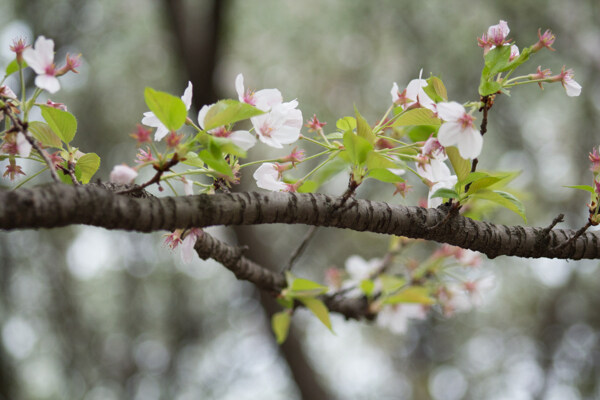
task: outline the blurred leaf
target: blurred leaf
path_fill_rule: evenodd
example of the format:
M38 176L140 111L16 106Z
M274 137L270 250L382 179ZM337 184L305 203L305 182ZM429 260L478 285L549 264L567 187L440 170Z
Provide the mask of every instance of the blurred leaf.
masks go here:
M406 129L406 133L409 138L414 142L425 141L433 134L437 132L440 126L428 125L418 125L416 126L412 126Z
M479 94L482 96L487 96L496 93L502 89L502 87L500 83L495 81L490 82L486 82L482 81L479 87Z
M145 101L148 107L169 131L176 131L182 127L185 122L187 115L186 107L181 98L177 97L165 92L157 91L149 87L146 87L144 94Z
M385 304L412 303L416 303L429 305L435 303L435 301L430 295L430 290L424 287L411 286L403 290L398 293L385 298L383 302Z
M9 63L6 68L5 73L5 77L6 77L19 70L19 66L16 59L15 59ZM22 64L22 68L25 69L28 65L23 59Z
M65 172L61 169L57 169L57 174L62 182L71 185L73 185L73 181L70 174ZM74 172L75 176L78 181L81 181L81 170L79 166L75 164ZM61 164L65 169L68 169L68 165L66 161Z
M259 115L264 114L264 112L246 103L231 99L224 100L221 100L211 106L206 115L204 121L205 130L210 130L222 126L224 126Z
M331 332L333 332L329 316L329 312L327 308L324 303L320 300L313 297L302 297L298 299L322 322Z
M40 106L42 116L56 135L63 141L68 144L73 140L77 129L77 120L72 114L66 111L43 105Z
M321 185L334 176L343 171L347 168L347 162L338 157L327 163L318 170L313 174L311 175L312 179L311 180L307 180L298 188L298 192L305 193L313 192L317 190Z
M588 185L576 185L572 186L563 186L567 188L572 188L586 191L591 193L594 194L595 192L594 188Z
M54 132L49 125L43 122L39 121L33 121L29 123L28 130L35 138L41 142L44 147L58 148L62 148L62 142L60 138Z
M384 296L390 294L399 290L406 284L406 280L392 275L383 274L379 277L382 283L382 293Z
M76 166L80 168L81 172L81 181L83 184L87 184L100 167L100 158L97 154L93 153L88 153L78 158Z
M375 285L373 281L369 279L365 279L360 282L360 286L359 286L361 290L366 296L370 297L375 289Z
M286 311L280 311L282 312L275 313L272 317L271 326L272 324L272 329L276 337L278 344L282 344L286 339L289 331L290 321L291 323L291 318L290 314Z
M368 153L366 162L367 168L371 169L384 168L397 168L397 165L391 160L387 157L379 153L373 151Z
M286 272L286 279L288 284L287 291L287 295L295 298L299 298L305 296L314 296L322 294L327 292L328 287L320 284L306 279L296 277L292 274L290 272Z

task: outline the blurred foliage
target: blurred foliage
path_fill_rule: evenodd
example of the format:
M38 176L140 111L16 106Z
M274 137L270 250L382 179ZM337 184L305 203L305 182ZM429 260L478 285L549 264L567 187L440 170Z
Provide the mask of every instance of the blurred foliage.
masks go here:
M550 28L557 35L556 54L540 54L537 62L558 72L563 59L584 89L580 98L567 98L560 86L548 86L542 93L534 86L513 90L512 97L499 96L492 110L480 166L484 169L524 170L515 184L530 195L526 203L530 225L547 225L558 212L565 212L568 225L578 228L586 219L585 194L561 186L589 183L587 153L600 142L600 8L596 0L475 2L463 0L452 1L266 0L229 0L226 6L214 81L221 94L234 97L233 77L242 71L249 87L279 87L286 100L297 98L306 119L314 113L333 130L338 117L353 114L354 104L369 121L375 121L389 105L392 81L405 86L421 70L441 76L451 98L460 101L476 100L482 57L475 38L500 19L507 20L518 45L535 43L537 28ZM260 399L299 398L299 393L279 352L253 289L214 263L197 261L190 265L179 264L178 255L160 246L160 235L140 235L78 227L48 231L0 233L0 393L6 398L41 399L78 398L90 399ZM590 399L600 397L599 332L600 326L597 263L499 258L484 265L503 283L483 309L448 319L434 314L426 321L415 322L404 337L364 324L333 318L335 337L307 313L299 313L292 324L301 332L302 346L322 381L337 399L422 399ZM81 53L84 66L51 100L66 103L79 120L76 145L102 155L101 177L106 178L113 165L134 159L135 145L129 136L145 109L143 91L146 86L181 94L188 79L174 50L176 40L164 15L168 1L68 0L6 0L0 3L0 67L9 63L8 44L21 33L32 39L42 34L56 40L58 60L67 52ZM327 266L342 266L348 256L357 252L367 260L386 251L386 239L378 235L321 229L294 272L320 281ZM273 259L284 259L301 239L304 228L258 227L253 231L273 253ZM359 190L359 196L413 204L426 193L423 187L403 201L371 181ZM208 2L181 1L190 12L199 13L198 25L206 23ZM346 184L346 177L332 181L325 191L340 194ZM494 221L520 224L518 217L502 211Z

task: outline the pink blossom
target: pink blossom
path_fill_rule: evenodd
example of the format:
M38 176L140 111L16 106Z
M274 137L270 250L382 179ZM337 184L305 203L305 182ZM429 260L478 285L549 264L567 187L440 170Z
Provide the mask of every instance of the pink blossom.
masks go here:
M41 36L35 42L34 48L29 47L24 49L22 54L24 59L27 63L38 75L35 80L35 83L39 88L44 89L51 93L57 92L60 88L60 84L56 76L56 71L54 63L54 41Z
M279 104L274 106L269 113L263 114L251 118L252 123L260 141L274 148L282 148L284 144L290 144L298 140L303 123L302 112L296 108L299 103L294 99L293 101Z
M194 194L193 191L193 181L189 180L184 177L183 179L184 193L189 196Z
M243 130L231 131L222 126L210 130L207 132L216 137L224 137L230 139L233 144L244 150L248 150L254 146L257 141L254 135L253 135L248 131ZM204 105L198 113L198 122L201 128L205 130L205 118L210 109L214 104L209 105Z
M21 167L15 163L10 163L10 164L6 166L6 169L3 175L3 177L7 177L8 176L11 181L14 181L17 176L20 175L26 175L23 171Z
M590 168L590 169L596 176L600 171L600 155L597 149L593 147L593 151L589 154L589 159L592 164Z
M434 198L430 197L439 189L444 188L453 188L457 181L457 176L452 174L444 162L447 157L444 152L439 152L437 157L434 157L428 160L430 162L422 164L416 163L416 169L418 174L430 182L430 189L428 194L427 207L430 208L435 208L442 204L442 198Z
M555 35L549 30L547 30L542 34L540 29L538 29L538 36L539 40L533 47L531 51L536 52L543 48L546 48L552 51L555 51L555 49L551 47L556 39Z
M456 102L444 102L437 105L438 114L445 122L440 128L438 132L438 140L444 146L456 146L461 156L466 159L475 159L481 152L483 139L480 133L474 126L473 122L474 118L466 112L463 106Z
M203 235L203 231L198 228L193 228L188 231L183 240L181 250L181 258L184 263L188 263L192 261L195 254L194 248L198 238L199 238Z
M132 183L135 178L137 177L138 173L135 169L123 164L124 165L118 165L114 166L110 174L110 181L114 183L121 184L123 185Z
M3 97L15 100L17 99L16 95L7 85L4 85L0 86L0 96Z
M560 81L565 89L568 96L571 97L579 96L581 92L582 87L573 79L573 69L565 69L564 65L560 74L550 78L553 81Z
M315 113L312 118L313 119L307 120L306 124L305 125L308 129L309 127L309 132L318 131L322 130L322 127L328 124L324 122L320 122L317 118Z
M539 67L538 65L536 73L528 75L529 80L542 80L551 75L551 71L550 69L546 69L542 70L540 65ZM543 90L542 82L538 82L539 87Z
M63 103L58 103L54 102L49 99L48 99L46 103L49 107L55 108L64 111L68 111L67 108L67 106Z
M264 89L254 92L249 90L245 91L244 88L244 79L241 73L237 75L235 82L235 87L238 94L239 101L247 103L263 111L269 111L273 106L283 103L282 95L278 89Z
M164 244L169 246L171 249L175 249L182 241L181 237L182 231L183 230L178 229L173 232L170 234L163 235L166 236Z
M516 45L512 45L511 48L510 56L509 57L509 61L513 61L515 59L519 57L520 53L519 49Z
M400 93L396 82L394 82L391 90L392 100L395 104L401 105L404 110L412 106L426 108L435 111L435 102L424 92L423 88L428 86L427 80L421 79L423 70L421 69L419 74L419 78L411 80L404 91Z
M147 126L152 127L156 129L154 140L159 141L167 135L169 131L153 112L149 111L144 113L144 117L142 118L141 123ZM191 106L192 101L193 89L192 83L188 81L188 85L183 94L181 98L185 105L187 110L189 110Z
M22 132L18 132L16 139L17 150L21 158L22 157L29 157L32 147L31 143L30 143Z
M273 191L287 191L288 185L281 180L281 174L279 169L277 165L272 163L264 163L254 172L253 176L257 183L257 186L261 188Z

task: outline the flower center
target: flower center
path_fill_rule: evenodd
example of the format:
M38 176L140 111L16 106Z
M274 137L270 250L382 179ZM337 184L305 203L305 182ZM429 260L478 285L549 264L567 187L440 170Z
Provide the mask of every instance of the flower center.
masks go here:
M465 113L457 120L461 123L463 130L468 128L473 127L473 125L474 117L466 113Z

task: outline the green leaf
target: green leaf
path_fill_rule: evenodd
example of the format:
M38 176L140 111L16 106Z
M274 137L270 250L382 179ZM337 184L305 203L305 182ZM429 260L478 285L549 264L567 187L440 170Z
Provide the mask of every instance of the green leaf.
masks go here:
M81 181L84 185L88 183L99 168L100 166L100 158L97 154L93 153L88 153L78 158L76 166L80 168L81 172Z
M498 182L503 180L506 176L487 176L474 180L471 184L467 193L469 195L473 194L479 191L487 188L497 183Z
M329 312L327 308L324 303L320 300L313 297L302 297L298 299L322 322L331 332L333 332L329 316Z
M343 139L343 133L341 132L335 132L331 133L324 136L328 139Z
M371 128L366 120L359 112L355 106L355 110L357 125L357 135L367 140L370 144L374 144L377 138L375 134L373 133Z
M487 79L493 78L495 75L508 67L510 60L511 46L509 45L502 46L496 47L488 52L484 57L485 61L485 66L487 69Z
M19 65L16 59L12 61L11 61L6 68L5 73L5 77L6 77L19 70ZM20 67L24 69L28 66L26 62L22 60L22 67Z
M165 92L157 91L149 87L146 87L144 93L145 101L148 107L169 131L176 131L182 127L185 122L187 115L186 107L182 99Z
M68 144L73 140L77 129L77 120L72 114L66 111L43 105L40 105L41 113L43 118L58 137L64 142Z
M287 292L286 294L292 297L314 296L326 293L328 289L328 287L312 281L305 279L296 277L292 274L286 271L286 278L288 283Z
M373 150L373 145L363 138L355 134L351 131L345 131L344 136L343 143L348 155L349 155L351 162L355 165L361 165L366 162L368 153Z
M310 180L306 180L303 185L298 188L298 192L305 193L313 192L317 190L322 184L347 168L347 162L343 160L338 156L331 161L327 163L318 170L313 174L311 175L312 179Z
M317 181L311 180L305 180L302 184L297 190L297 192L302 193L314 193L318 189L320 185Z
M205 165L204 161L200 158L199 157L197 153L193 152L187 152L185 156L185 160L182 161L183 164L196 167L199 168L203 168Z
M294 301L293 298L287 298L283 297L279 296L281 297L277 297L276 301L283 307L285 308L292 309L294 305Z
M375 289L375 285L373 281L369 279L365 279L360 282L360 288L363 293L367 296L370 297Z
M477 180L490 176L490 174L486 172L478 171L474 172L472 172L468 174L466 178L464 180L460 180L458 181L458 185L464 186Z
M403 182L405 180L400 176L395 174L385 168L378 168L376 169L369 169L368 173L367 178L370 178L389 183Z
M290 314L286 311L280 311L282 312L275 313L272 317L271 326L272 324L272 329L276 337L278 344L282 344L286 339L289 331L290 321L291 323L291 318Z
M367 157L366 163L368 169L387 168L398 168L396 164L391 160L385 156L379 153L375 152L368 152Z
M432 111L428 109L424 108L419 108L415 109L409 110L403 113L397 118L393 121L393 126L399 126L422 125L428 125L439 126L442 122L437 118L435 118Z
M498 82L494 81L490 82L485 81L487 82L481 82L480 86L479 87L479 94L482 96L487 96L496 93L502 89L502 85Z
M220 149L221 153L234 155L241 158L245 158L247 155L246 151L234 144L231 140L227 138L217 137L211 137L211 141L217 145Z
M200 152L198 156L211 168L217 172L221 174L226 176L233 177L233 172L231 168L225 159L221 155L217 156L212 152L206 149L205 149Z
M442 80L437 77L434 76L428 79L429 85L427 86L432 86L435 90L436 94L444 101L448 101L447 91L442 81Z
M349 130L353 130L357 127L357 123L356 119L350 116L347 116L337 120L336 124L337 125L335 126L343 132L345 132Z
M472 197L480 199L488 200L496 203L516 213L527 223L524 206L518 199L511 194L506 192L494 190L482 190L472 195Z
M564 186L564 187L577 189L586 191L591 193L594 194L595 192L594 188L588 185L576 185L572 186Z
M382 283L382 294L387 295L397 291L403 287L406 283L405 279L390 275L384 274L380 276L380 280Z
M441 188L437 190L431 195L431 198L437 198L435 197L446 198L459 198L459 195L455 190L446 188Z
M446 147L446 152L456 174L459 181L463 180L467 177L471 170L471 162L468 160L466 160L461 157L457 148L453 146L449 147Z
M390 296L384 299L384 304L412 303L416 303L430 305L435 303L435 301L430 295L429 289L422 287L411 286L403 290L396 294Z
M264 114L264 112L246 103L231 99L228 99L219 101L211 106L210 107L204 119L204 124L205 130L210 130L220 126L224 126L259 115Z
M29 123L28 130L35 138L41 142L44 147L58 148L62 148L62 142L60 138L55 134L48 124L40 121L33 121Z
M427 125L418 125L407 128L405 128L407 136L414 142L425 141L431 137L431 135L435 133L439 130L439 126Z

